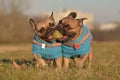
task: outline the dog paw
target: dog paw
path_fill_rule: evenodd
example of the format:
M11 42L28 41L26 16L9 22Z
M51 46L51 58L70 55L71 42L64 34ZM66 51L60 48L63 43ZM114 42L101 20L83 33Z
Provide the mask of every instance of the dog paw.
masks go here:
M78 68L83 68L83 64L79 63L77 63L76 66Z
M12 64L14 68L18 69L22 69L23 68L14 61L12 61Z
M45 62L44 64L39 62L36 62L35 66L37 67L37 68L41 66L42 67L48 67L48 66Z

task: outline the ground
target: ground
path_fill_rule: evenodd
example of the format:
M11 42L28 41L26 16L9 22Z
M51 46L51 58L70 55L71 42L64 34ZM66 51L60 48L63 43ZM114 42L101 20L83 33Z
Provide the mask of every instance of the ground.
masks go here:
M56 72L53 67L50 66L50 68L45 69L41 67L40 68L36 68L34 65L35 61L32 56L31 52L31 48L32 48L31 44L4 44L0 45L0 80L120 80L120 42L94 42L93 45L94 58L92 68L90 69L87 68L87 63L89 62L86 62L83 68L76 68L71 60L70 67L70 68L68 72L65 72L63 71L59 73ZM23 62L25 62L28 66L28 67L22 70L18 70L13 67L12 64L12 60L13 60L20 64Z

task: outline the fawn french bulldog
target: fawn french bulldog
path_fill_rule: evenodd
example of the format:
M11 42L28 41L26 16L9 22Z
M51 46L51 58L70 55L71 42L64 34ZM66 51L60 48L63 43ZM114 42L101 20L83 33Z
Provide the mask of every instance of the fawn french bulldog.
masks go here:
M54 36L56 31L55 20L53 16L53 12L50 16L50 17L40 21L40 22L37 23L31 18L29 21L31 25L34 30L34 36L32 48L32 53L36 60L38 61L38 65L41 64L43 66L47 66L46 62L44 61L47 60L55 60L57 68L57 70L61 70L62 66L62 56L61 43L58 43L54 40L57 38L54 38L53 34Z
M63 36L63 38L59 40L63 42L62 48L64 59L64 68L67 69L68 69L69 64L69 60L71 57L75 59L74 60L76 64L77 65L82 66L86 59L89 58L89 67L91 67L93 55L92 52L91 43L92 39L92 35L91 33L83 23L83 21L87 19L88 18L84 18L76 19L74 18L78 15L77 14L76 12L72 12L66 17L65 17L59 21L57 28L62 34ZM77 57L81 58L80 61L77 61L76 58Z

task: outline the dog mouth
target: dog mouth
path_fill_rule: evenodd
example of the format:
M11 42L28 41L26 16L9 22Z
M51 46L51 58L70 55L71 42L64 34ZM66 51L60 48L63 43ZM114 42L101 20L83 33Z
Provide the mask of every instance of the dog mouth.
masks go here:
M44 35L41 36L41 40L42 39L48 42L52 42L57 39L59 39L63 37L61 33L56 29L56 26L55 28L51 27L47 29Z
M70 25L58 24L57 29L57 30L64 36L60 39L65 42L66 41L73 39L76 35L78 33L71 31L70 32L71 28Z
M41 36L42 39L48 42L52 42L53 40L52 34L55 32L55 28L50 28L48 29L47 29L45 33L43 33L45 34ZM42 34L42 33L41 32L41 34Z

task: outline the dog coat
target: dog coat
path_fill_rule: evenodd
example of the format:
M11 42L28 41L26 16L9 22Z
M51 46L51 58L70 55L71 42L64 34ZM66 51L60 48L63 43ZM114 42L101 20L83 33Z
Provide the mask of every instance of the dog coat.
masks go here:
M82 33L77 40L74 41L74 43L80 42L89 31L90 33L90 37L82 44L80 46L77 50L72 47L64 45L65 44L62 44L62 48L63 56L68 58L73 57L80 57L84 55L85 54L89 54L90 52L91 41L93 38L92 34L91 33L87 28L87 26L83 25L83 32ZM69 40L68 43L70 42Z
M62 57L62 51L61 46L53 47L46 47L45 49L41 48L42 47L38 45L33 43L32 46L32 54L37 54L41 57L46 60L50 60L55 59L61 57ZM51 43L45 42L39 39L37 35L35 33L34 38L35 40L42 44L55 44L56 42Z

